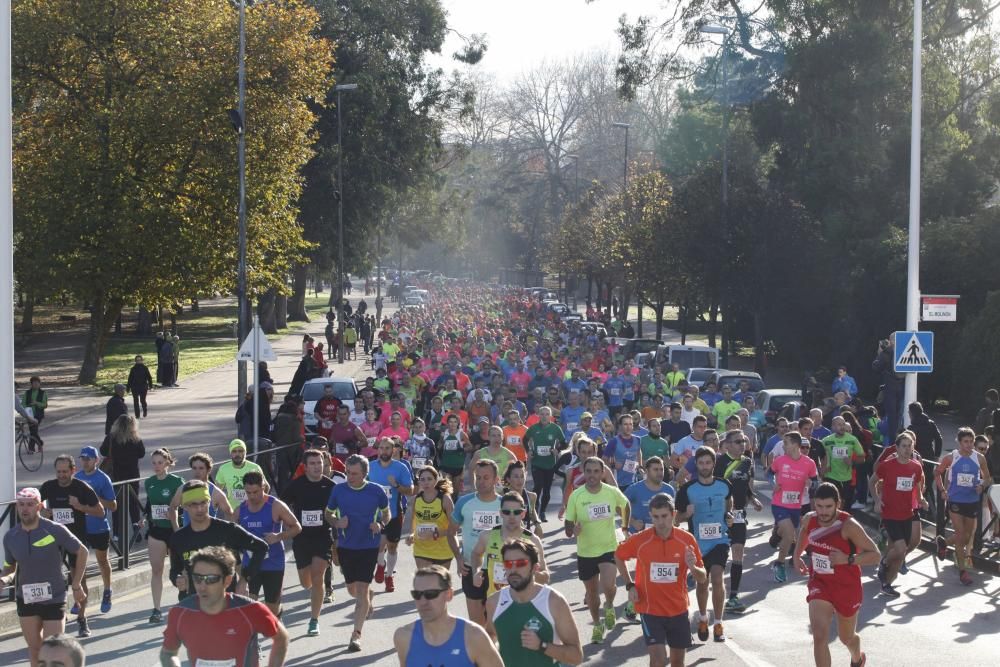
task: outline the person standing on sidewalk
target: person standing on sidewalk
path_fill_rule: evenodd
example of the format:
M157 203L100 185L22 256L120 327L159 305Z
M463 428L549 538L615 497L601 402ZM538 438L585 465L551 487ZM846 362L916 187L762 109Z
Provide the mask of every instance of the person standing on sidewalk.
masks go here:
M138 431L138 419L124 413L116 421L100 448L100 455L111 459L111 470L110 475L112 482L139 479L139 461L145 457L145 447ZM139 498L139 482L135 481L125 485L120 485L117 489L117 507L112 518L112 531L115 535L123 527L120 513L127 508L134 533L138 534L138 524L141 518ZM132 493L127 493L130 486Z
M134 413L137 419L140 417L140 404L142 409L141 417L146 417L148 412L147 399L147 392L153 388L153 383L151 375L148 368L144 365L142 355L136 355L134 359L134 365L130 370L125 389L133 395Z
M23 402L23 406L32 410L34 422L29 422L29 428L31 436L35 439L39 447L43 447L44 443L39 435L39 427L44 417L44 413L47 408L47 394L45 390L41 389L41 381L39 376L32 376L30 379L30 387L25 393Z
M115 385L113 394L106 403L106 412L105 435L109 434L113 425L118 418L123 415L127 415L128 411L124 398L126 386L119 383Z

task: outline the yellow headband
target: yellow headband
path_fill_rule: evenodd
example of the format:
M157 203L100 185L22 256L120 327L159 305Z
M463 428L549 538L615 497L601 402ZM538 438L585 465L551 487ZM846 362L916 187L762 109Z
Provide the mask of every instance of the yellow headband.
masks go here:
M182 505L199 502L210 502L210 496L209 489L204 486L198 486L187 490L182 493Z

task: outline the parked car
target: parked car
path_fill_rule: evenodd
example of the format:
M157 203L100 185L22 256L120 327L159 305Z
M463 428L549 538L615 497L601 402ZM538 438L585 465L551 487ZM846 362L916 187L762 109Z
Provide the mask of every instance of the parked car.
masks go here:
M631 338L626 340L625 344L622 347L622 353L626 359L633 359L639 352L655 353L662 344L662 340L651 338Z
M779 414L786 404L801 399L801 390L786 388L774 388L763 390L757 393L756 400L759 409L765 412L766 424L761 430L761 441L765 442L775 431L775 424Z
M425 301L421 298L417 296L407 296L402 304L402 308L413 308L422 309L425 305Z
M747 381L749 384L749 392L755 394L764 389L765 385L762 378L758 373L745 371L725 370L715 370L704 383L714 382L719 392L723 386L730 386L735 392L739 391L739 386L742 381Z
M582 318L583 316L578 313L572 312L566 312L560 316L561 321L567 324L582 322Z
M353 410L357 392L356 384L353 378L332 376L332 377L310 379L303 385L302 396L304 403L304 422L307 438L313 437L316 433L317 422L314 412L316 403L324 394L325 386L332 385L334 396Z
M570 312L570 308L567 304L559 302L554 302L552 303L547 303L546 307L547 311L552 312L559 316L561 316Z
M699 345L682 345L670 344L660 346L656 352L656 363L661 364L668 368L674 363L678 364L680 369L684 370L690 368L710 368L714 370L719 368L720 353L717 348Z
M713 373L718 369L715 368L696 367L687 369L686 376L690 385L694 385L701 387Z

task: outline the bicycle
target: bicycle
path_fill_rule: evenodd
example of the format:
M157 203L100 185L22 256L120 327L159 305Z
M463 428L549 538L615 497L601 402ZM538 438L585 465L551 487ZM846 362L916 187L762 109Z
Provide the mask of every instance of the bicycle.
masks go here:
M37 436L32 435L29 422L23 419L17 419L15 425L15 438L17 449L18 457L22 465L27 471L32 472L36 471L42 466L44 457L42 444Z

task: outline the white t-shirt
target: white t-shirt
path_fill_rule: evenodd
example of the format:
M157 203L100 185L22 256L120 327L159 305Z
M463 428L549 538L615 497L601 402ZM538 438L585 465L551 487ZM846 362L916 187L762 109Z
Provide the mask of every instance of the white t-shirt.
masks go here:
M694 419L702 413L694 408L688 410L682 407L681 419L689 423L693 429L694 423Z

